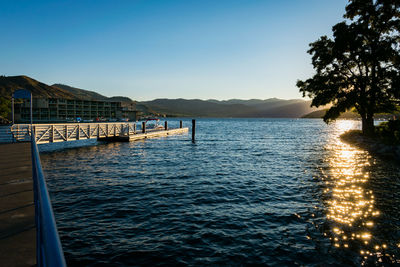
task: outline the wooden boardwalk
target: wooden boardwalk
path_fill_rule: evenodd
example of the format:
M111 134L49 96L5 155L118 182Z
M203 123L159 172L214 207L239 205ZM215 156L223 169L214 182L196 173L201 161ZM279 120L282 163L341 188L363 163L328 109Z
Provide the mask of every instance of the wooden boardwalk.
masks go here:
M26 143L0 144L0 266L32 266L36 264L36 232L34 214L35 214L33 190L31 152L31 144L27 142Z

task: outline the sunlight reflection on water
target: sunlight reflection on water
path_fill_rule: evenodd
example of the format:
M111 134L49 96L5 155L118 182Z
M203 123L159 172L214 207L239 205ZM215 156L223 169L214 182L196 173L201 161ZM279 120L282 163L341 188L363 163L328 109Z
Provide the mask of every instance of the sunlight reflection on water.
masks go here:
M382 262L381 258L385 256L386 244L382 243L374 237L374 228L376 218L380 215L380 211L375 208L375 199L373 190L368 189L365 185L370 180L370 167L372 158L367 151L360 150L341 141L339 136L348 130L356 128L357 122L351 121L339 121L335 123L337 133L327 147L332 153L328 159L329 163L328 179L325 181L327 186L323 193L327 196L327 218L332 221L332 226L324 235L329 237L334 247L348 249L355 251L359 250L360 256L364 259L360 262L364 265L370 256L376 257L378 262ZM392 258L390 262L395 262Z

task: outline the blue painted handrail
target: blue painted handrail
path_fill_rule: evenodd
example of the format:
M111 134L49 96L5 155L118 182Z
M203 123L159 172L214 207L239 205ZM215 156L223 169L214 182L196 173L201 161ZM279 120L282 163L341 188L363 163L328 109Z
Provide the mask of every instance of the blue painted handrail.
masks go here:
M36 141L32 135L31 143L32 163L32 167L34 187L35 216L36 230L36 250L37 266L47 266L51 267L66 266L63 251L57 229L49 195L43 173Z

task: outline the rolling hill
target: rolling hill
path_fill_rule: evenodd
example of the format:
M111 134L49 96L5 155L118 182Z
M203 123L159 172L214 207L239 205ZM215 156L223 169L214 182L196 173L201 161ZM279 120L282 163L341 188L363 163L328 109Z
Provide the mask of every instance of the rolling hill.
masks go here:
M83 89L77 88L62 84L57 84L49 85L45 84L27 76L22 75L20 76L0 76L0 96L10 99L13 91L17 89L26 89L32 92L33 97L38 98L56 98L71 99L90 100L107 101L130 102L135 102L128 97L122 96L107 97L96 92Z
M107 101L108 99L109 98L93 91L77 88L62 84L53 84L52 87L54 87L62 89L69 92L74 95L78 98L80 99L95 100Z
M26 89L32 92L33 97L48 98L55 98L74 99L78 98L74 94L68 91L55 87L47 85L29 77L21 75L22 76L0 76L0 95L10 100L13 91L19 89Z

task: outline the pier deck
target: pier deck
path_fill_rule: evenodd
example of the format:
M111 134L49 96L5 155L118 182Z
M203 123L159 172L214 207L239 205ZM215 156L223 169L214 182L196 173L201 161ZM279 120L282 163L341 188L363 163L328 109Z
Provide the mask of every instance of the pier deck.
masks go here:
M31 149L31 144L27 142L26 143L0 144L0 265L5 266L32 266L36 264L36 239L35 216L32 174Z
M175 128L177 129L161 130L155 131L151 131L144 133L134 135L130 135L129 138L130 141L145 139L150 138L166 136L171 135L187 133L189 129L187 128Z

